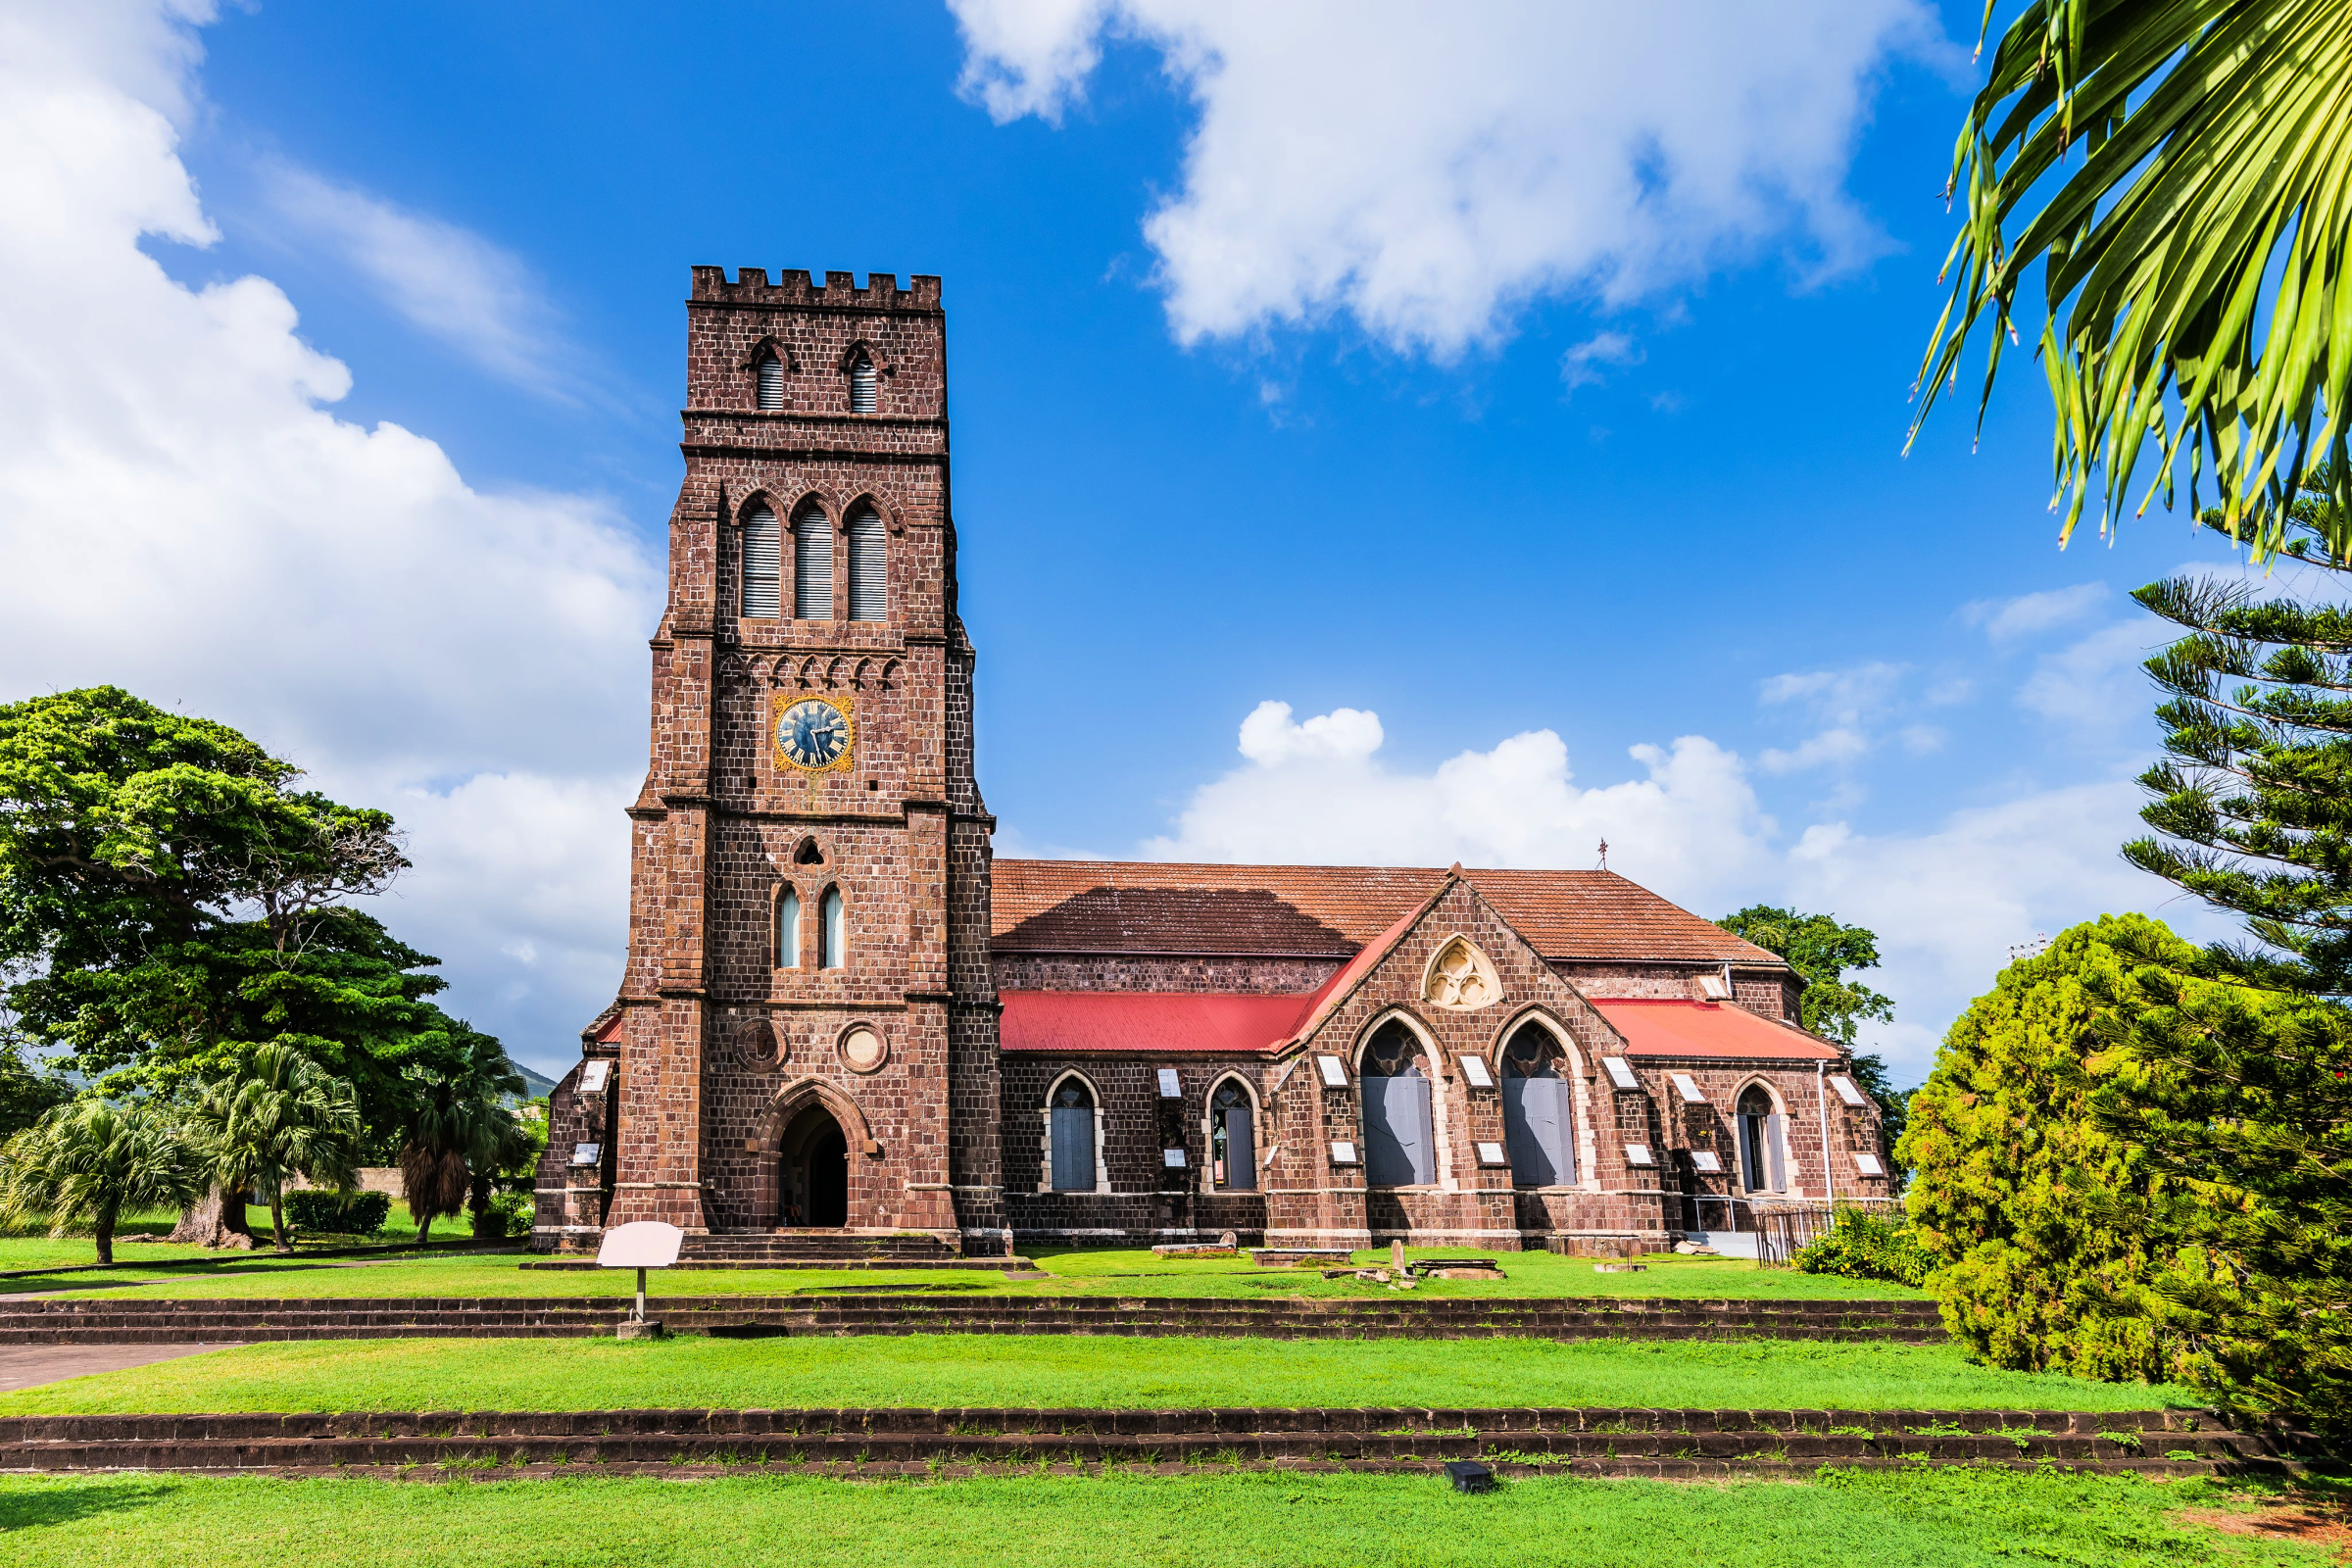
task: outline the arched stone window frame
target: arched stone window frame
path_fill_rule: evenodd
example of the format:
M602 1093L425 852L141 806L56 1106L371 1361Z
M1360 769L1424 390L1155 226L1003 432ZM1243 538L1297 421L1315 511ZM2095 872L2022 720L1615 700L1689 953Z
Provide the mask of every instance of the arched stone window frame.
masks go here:
M1037 1191L1042 1196L1074 1196L1088 1191L1084 1189L1057 1189L1053 1184L1052 1112L1054 1101L1063 1083L1074 1079L1084 1086L1093 1101L1095 1186L1091 1191L1097 1195L1109 1195L1111 1191L1105 1152L1104 1096L1090 1074L1073 1065L1061 1070L1049 1083L1039 1107L1041 1123L1041 1163Z
M1600 1192L1598 1143L1594 1122L1592 1090L1586 1054L1567 1024L1548 1008L1539 1004L1525 1006L1512 1013L1491 1039L1483 1054L1498 1087L1503 1077L1502 1057L1505 1048L1523 1024L1534 1022L1548 1031L1562 1049L1569 1071L1575 1127L1575 1154L1579 1180L1569 1187L1527 1189L1532 1192Z
M1453 1075L1452 1063L1432 1026L1408 1007L1393 1004L1374 1015L1358 1032L1350 1054L1359 1144L1366 1136L1362 1086L1363 1060L1373 1037L1390 1021L1399 1021L1418 1038L1431 1070L1432 1127L1437 1180L1433 1187L1379 1188L1383 1191L1459 1191L1453 1154L1452 1128L1446 1087ZM1366 1157L1365 1150L1359 1147L1358 1159Z
M1220 1089L1228 1082L1238 1085L1250 1103L1252 1122L1251 1167L1254 1186L1247 1191L1262 1195L1265 1170L1261 1153L1265 1148L1266 1111L1264 1098L1250 1077L1237 1069L1227 1069L1218 1073L1208 1084L1202 1100L1200 1191L1204 1194L1241 1191L1229 1187L1221 1189L1214 1184L1213 1173L1214 1102Z
M789 412L785 410L761 410L759 401L758 369L763 357L771 357L780 365L786 382L785 401L789 406L791 377L802 371L804 368L788 343L773 333L762 335L754 341L735 368L744 376L749 393L746 405L752 412Z
M809 909L808 901L795 879L785 878L778 881L771 896L769 953L772 968L779 972L798 973L808 969L809 947L805 938ZM785 906L788 895L797 902L794 917L801 927L796 934L802 938L795 947L796 964L786 965L783 960L786 916Z
M745 575L748 536L754 514L763 508L777 523L779 549L778 611L778 620L789 603L789 577L783 570L782 554L791 533L791 514L774 491L761 485L749 491L734 505L725 518L723 549L727 559L720 563L721 587L728 593L735 620L758 619L764 626L771 618L746 615L747 602Z
M1730 1095L1730 1114L1733 1122L1735 1172L1740 1192L1780 1199L1802 1197L1801 1171L1790 1139L1793 1123L1787 1098L1776 1083L1763 1073L1752 1070L1737 1084ZM1746 1150L1741 1133L1740 1103L1751 1087L1760 1089L1770 1101L1780 1121L1780 1148L1783 1181L1781 1188L1750 1188L1746 1181Z

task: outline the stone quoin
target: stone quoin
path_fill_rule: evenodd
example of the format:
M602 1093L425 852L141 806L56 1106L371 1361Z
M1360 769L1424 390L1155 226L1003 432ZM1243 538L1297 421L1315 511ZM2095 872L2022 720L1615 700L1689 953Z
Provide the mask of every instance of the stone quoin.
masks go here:
M939 278L786 271L692 269L681 491L670 520L667 606L652 639L650 768L633 805L629 942L621 987L554 1095L532 1241L539 1250L592 1250L607 1226L656 1218L688 1232L688 1253L765 1244L990 1256L1035 1243L1189 1241L1232 1232L1247 1245L1359 1247L1386 1242L1629 1255L1753 1226L1759 1205L1888 1195L1878 1111L1853 1086L1845 1049L1794 1027L1801 982L1784 961L1611 872L998 860L974 767L973 650L959 616L949 466L945 324Z

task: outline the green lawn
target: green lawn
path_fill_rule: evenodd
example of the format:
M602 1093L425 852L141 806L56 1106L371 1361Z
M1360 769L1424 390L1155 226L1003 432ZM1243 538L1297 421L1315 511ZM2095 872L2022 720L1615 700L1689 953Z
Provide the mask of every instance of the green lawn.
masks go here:
M1806 1484L1676 1485L1637 1481L1520 1480L1485 1496L1455 1495L1439 1477L1245 1473L1179 1477L1000 1478L923 1483L777 1479L553 1481L494 1484L108 1476L0 1480L0 1531L12 1565L1004 1565L1009 1568L1407 1565L1812 1568L1834 1565L1961 1568L2027 1561L2102 1568L2316 1568L2328 1560L2322 1548L2232 1539L2181 1517L2185 1510L2242 1511L2247 1504L2211 1484L1938 1470L1907 1474L1839 1472Z
M241 1261L268 1254L272 1234L266 1205L248 1208L248 1224L257 1237L257 1253L216 1252L197 1248L136 1238L167 1236L176 1225L178 1214L158 1212L133 1214L120 1221L115 1235L118 1270L135 1278L141 1265L171 1259L210 1258ZM95 1243L86 1233L51 1240L44 1229L0 1231L0 1271L94 1264ZM388 1245L414 1244L417 1227L397 1201L380 1234L366 1239L336 1239L330 1245L375 1244ZM469 1222L461 1215L454 1224L446 1218L436 1224L434 1243L470 1241Z
M261 1344L0 1394L0 1415L64 1413L874 1406L1165 1407L1360 1405L2141 1410L2198 1402L2184 1390L2011 1372L1971 1365L1954 1347L1819 1342L1306 1341L1067 1336L926 1336L731 1340L687 1336L661 1343L595 1340L389 1340Z
M1179 1261L1155 1258L1148 1250L1063 1250L1034 1254L1047 1280L1019 1282L989 1270L668 1270L656 1276L655 1293L663 1297L821 1293L846 1287L917 1286L942 1292L1040 1296L1081 1294L1124 1297L1401 1298L1377 1282L1325 1280L1313 1269L1259 1269L1246 1258ZM631 1272L524 1270L517 1256L420 1258L351 1268L308 1267L265 1253L230 1253L204 1270L177 1270L165 1284L143 1285L137 1257L119 1251L117 1270L24 1285L24 1289L70 1289L74 1294L170 1298L241 1298L290 1297L518 1296L547 1297L623 1296L634 1292ZM1502 1255L1502 1281L1429 1281L1414 1296L1680 1298L1814 1299L1923 1298L1925 1294L1896 1285L1760 1268L1745 1259L1657 1258L1643 1274L1598 1274L1591 1261L1530 1252ZM1363 1264L1387 1260L1387 1252L1358 1253Z

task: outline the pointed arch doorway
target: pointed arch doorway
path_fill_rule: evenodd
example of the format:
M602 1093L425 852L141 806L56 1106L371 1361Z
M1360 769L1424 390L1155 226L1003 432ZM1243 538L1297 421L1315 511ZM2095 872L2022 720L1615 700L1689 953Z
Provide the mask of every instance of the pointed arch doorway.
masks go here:
M789 1120L777 1144L781 1167L779 1225L786 1228L844 1228L848 1222L848 1139L839 1122L821 1101L811 1101Z

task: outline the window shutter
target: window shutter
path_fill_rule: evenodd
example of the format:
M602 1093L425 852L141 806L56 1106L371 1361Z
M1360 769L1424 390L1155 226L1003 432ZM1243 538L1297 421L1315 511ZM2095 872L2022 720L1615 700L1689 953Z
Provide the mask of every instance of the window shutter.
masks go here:
M1094 1168L1094 1113L1090 1108L1057 1106L1051 1109L1052 1184L1056 1191L1093 1191L1097 1185Z
M850 619L854 621L880 621L886 619L886 536L884 524L876 510L864 506L851 515L848 528Z
M867 357L861 354L852 367L851 377L851 411L856 414L874 414L877 407L877 384L875 368Z
M1763 1134L1770 1190L1777 1192L1786 1191L1785 1141L1785 1117L1776 1113L1763 1118L1764 1127Z
M742 532L741 590L740 615L749 618L774 618L780 616L780 530L774 513L761 505L747 514Z
M1227 1107L1224 1112L1227 1146L1224 1186L1230 1190L1256 1191L1255 1169L1256 1165L1251 1108L1245 1103Z
M1435 1181L1430 1079L1418 1077L1366 1077L1361 1079L1365 1116L1365 1163L1368 1181L1377 1187L1426 1184Z
M769 351L759 361L757 368L757 408L762 411L781 411L784 406L784 364L774 352Z
M833 615L833 560L831 523L820 509L812 507L804 512L795 523L795 617L805 619L831 619Z

